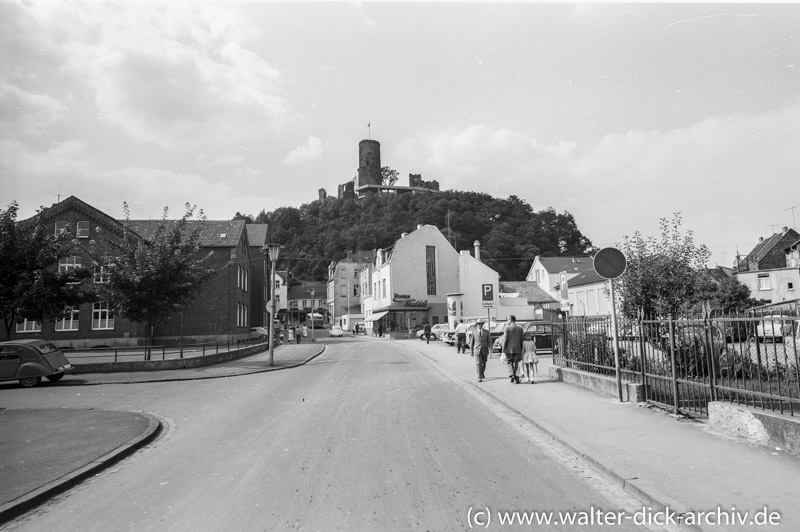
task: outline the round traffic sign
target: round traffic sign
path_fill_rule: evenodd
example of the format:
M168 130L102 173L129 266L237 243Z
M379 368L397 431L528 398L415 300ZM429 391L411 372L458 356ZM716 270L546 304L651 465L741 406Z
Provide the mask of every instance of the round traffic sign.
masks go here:
M610 246L609 248L604 248L597 252L594 258L594 270L602 277L608 279L614 279L620 276L624 273L627 263L624 254L619 250Z

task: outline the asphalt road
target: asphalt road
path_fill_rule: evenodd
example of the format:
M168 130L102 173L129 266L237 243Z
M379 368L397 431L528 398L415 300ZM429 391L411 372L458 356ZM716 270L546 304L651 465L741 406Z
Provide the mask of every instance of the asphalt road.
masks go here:
M331 343L324 354L303 367L285 371L199 381L53 388L5 392L3 406L10 408L96 408L147 412L159 417L167 428L158 440L126 460L7 526L12 530L388 530L464 530L487 519L477 512L490 510L490 530L511 529L498 524L499 511L588 511L593 508L616 509L604 495L469 393L451 381L404 342L352 341ZM608 526L559 526L559 530L608 530ZM636 529L630 525L612 527L616 530Z

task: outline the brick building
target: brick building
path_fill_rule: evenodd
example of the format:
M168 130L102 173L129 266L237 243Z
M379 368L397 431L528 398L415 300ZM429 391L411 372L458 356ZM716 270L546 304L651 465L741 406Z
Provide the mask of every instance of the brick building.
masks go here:
M154 324L154 336L159 343L178 342L182 337L186 342L240 337L249 334L252 315L250 292L255 289L263 293L263 287L253 285L251 271L251 249L243 220L227 221L189 221L189 229L201 226L198 256L207 256L207 262L219 272L204 285L193 302L180 312L175 313L162 323ZM58 269L91 268L90 253L102 254L108 246L108 241L119 241L126 230L145 240L152 237L161 220L139 220L119 221L75 197L70 197L43 210L33 218L20 222L20 227L30 224L37 217L42 216L47 227L55 233L69 226L76 234L77 251L75 255L61 260ZM145 325L131 322L113 313L113 302L98 301L72 310L64 319L43 323L25 321L16 327L16 338L33 337L49 339L64 347L115 346L142 344L145 336ZM102 272L95 272L94 282L102 282Z

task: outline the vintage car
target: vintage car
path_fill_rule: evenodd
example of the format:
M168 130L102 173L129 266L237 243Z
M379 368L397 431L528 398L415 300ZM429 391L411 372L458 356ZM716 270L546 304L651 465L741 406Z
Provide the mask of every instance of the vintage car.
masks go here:
M21 340L0 342L0 381L9 380L18 380L21 387L33 387L39 385L43 376L51 381L58 381L67 373L75 370L59 348L47 340L35 339L23 339Z
M447 332L451 332L450 329L449 324L445 323L440 324L436 324L431 327L430 340L434 341L438 339L443 339ZM424 329L422 329L417 332L417 337L422 340L425 340Z
M329 336L332 337L343 337L344 332L343 331L342 327L338 325L334 325L329 332Z

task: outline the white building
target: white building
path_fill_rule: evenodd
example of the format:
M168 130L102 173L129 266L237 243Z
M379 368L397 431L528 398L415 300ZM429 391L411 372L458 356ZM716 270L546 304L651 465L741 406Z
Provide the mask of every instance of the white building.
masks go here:
M355 253L348 251L346 258L330 264L328 270L327 305L332 325L338 325L348 331L352 330L354 324L363 320L364 316L361 305L361 284L359 276L362 269L375 260L375 251L356 251Z
M378 250L374 262L361 270L360 275L362 309L369 333L379 333L396 337L406 337L426 322L433 325L469 316L482 316L487 312L482 305L482 285L491 284L496 303L499 275L467 251L457 252L437 228L431 225L419 225L415 231L402 235L391 249ZM476 246L476 254L479 258L479 247Z
M534 261L526 277L526 281L534 281L544 290L559 301L560 296L556 288L560 283L560 279L559 275L562 271L567 273L567 280L571 279L584 272L594 271L593 262L592 257L576 256L578 257L547 257L537 256Z

